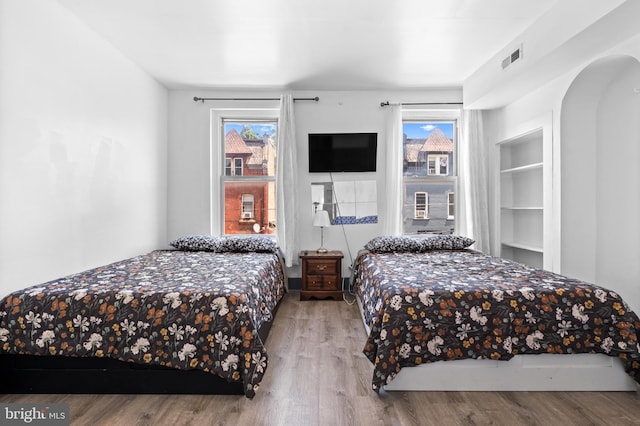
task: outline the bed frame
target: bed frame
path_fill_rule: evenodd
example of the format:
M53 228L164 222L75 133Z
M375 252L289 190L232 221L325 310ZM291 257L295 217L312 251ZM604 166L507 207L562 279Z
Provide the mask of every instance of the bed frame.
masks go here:
M478 360L472 359L439 362L402 369L392 382L383 388L387 391L565 391L637 391L637 386L633 379L624 371L621 360L601 354L574 354L570 355L550 354L518 355L508 361Z
M509 361L502 361L482 359L469 359L437 362L408 367L404 367L384 389L386 391L640 391L640 387L624 370L621 359L600 354L541 354L539 355L517 355ZM363 308L360 299L356 296L366 336L371 332L364 319Z
M169 367L138 364L108 358L18 355L1 354L0 359L0 394L180 394L211 394L240 395L244 394L242 382L229 382L217 375L199 370L181 370ZM259 331L259 335L262 341L266 341L281 301L273 311L272 320L263 324Z

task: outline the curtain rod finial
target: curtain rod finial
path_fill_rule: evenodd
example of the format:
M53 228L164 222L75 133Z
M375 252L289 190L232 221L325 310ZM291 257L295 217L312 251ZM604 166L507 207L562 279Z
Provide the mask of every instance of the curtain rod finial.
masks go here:
M386 102L381 102L380 105L382 107L388 106L390 105L389 101L384 101Z
M204 99L202 99L198 97L194 97L193 100L196 102L200 101L204 102Z

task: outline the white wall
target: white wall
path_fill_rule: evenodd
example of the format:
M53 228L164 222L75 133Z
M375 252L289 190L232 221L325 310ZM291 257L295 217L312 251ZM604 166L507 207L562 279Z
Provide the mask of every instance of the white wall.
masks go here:
M605 2L598 0L563 0L556 3L532 25L511 41L464 81L464 101L467 108L484 109L495 108L513 102L562 75L566 70L579 65L584 61L589 59L594 51L603 51L622 42L637 33L636 18L640 12L640 3L634 0L610 0ZM505 69L501 69L502 60L517 48L521 48L521 58Z
M0 0L0 294L151 250L166 245L166 188L167 90L141 70L56 2Z
M611 81L602 97L599 115L599 127L597 148L599 185L598 190L598 223L607 225L598 227L598 235L597 280L607 287L618 281L634 289L634 302L640 302L640 244L640 174L640 92L640 56L617 69L619 72Z
M295 103L298 167L299 200L298 215L300 235L299 242L301 249L317 249L320 245L320 230L312 227L311 182L329 182L330 174L308 174L308 133L319 132L378 132L378 150L377 173L340 173L332 175L335 181L361 180L373 180L377 181L379 224L335 226L325 229L325 248L336 250L342 250L345 254L343 273L348 276L351 262L358 250L371 238L382 233L385 216L385 115L388 110L379 106L382 101L392 101L457 102L461 100L460 90L396 92L353 91L349 92L293 92L294 97L310 97L319 96L320 102L301 101ZM170 239L183 235L211 232L210 213L211 194L210 159L210 112L212 108L267 107L277 107L279 102L232 102L226 101L194 102L192 97L279 97L280 93L249 92L215 92L204 90L197 91L171 91L169 111L169 188L168 231ZM292 277L299 276L299 268L289 272ZM213 200L213 206L217 209L217 200Z
M628 56L614 56L596 62L583 70L568 90L562 109L562 143L561 147L562 187L562 258L563 272L610 287L618 286L631 289L627 294L640 301L640 290L637 285L640 274L640 249L637 242L640 237L640 196L637 189L640 176L637 166L640 160L640 94L634 91L640 87L640 61Z
M636 35L613 47L605 50L593 49L589 57L577 66L564 69L560 76L517 100L487 113L487 148L493 157L491 168L495 173L495 143L513 135L545 115L551 120L553 129L553 171L551 225L548 231L553 239L553 270L605 286L619 292L636 311L640 309L640 271L637 260L640 254L636 245L640 235L638 223L639 194L637 190L640 179L635 165L640 161L640 131L637 125L639 94L633 93L633 86L639 87L637 70L630 71L625 68L610 77L611 84L598 88L598 93L584 92L562 105L570 87L583 70L604 58L623 56L635 63L640 57L640 36ZM493 226L497 225L498 216L496 186L491 191ZM625 197L621 214L616 214L612 207L613 199ZM623 169L612 173L593 173L596 161L598 169ZM616 28L599 27L598 32L616 32ZM596 81L592 78L584 83L587 88ZM493 240L493 248L497 248L497 241Z

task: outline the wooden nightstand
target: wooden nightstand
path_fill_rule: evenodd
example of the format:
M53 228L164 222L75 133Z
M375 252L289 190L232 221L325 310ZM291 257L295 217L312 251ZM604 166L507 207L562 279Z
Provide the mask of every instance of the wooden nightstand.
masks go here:
M326 253L318 253L315 251L311 250L309 251L301 251L299 255L302 262L302 287L300 295L300 300L307 300L313 296L320 299L329 298L339 300L343 300L342 285L342 264L343 253L339 251L330 251Z

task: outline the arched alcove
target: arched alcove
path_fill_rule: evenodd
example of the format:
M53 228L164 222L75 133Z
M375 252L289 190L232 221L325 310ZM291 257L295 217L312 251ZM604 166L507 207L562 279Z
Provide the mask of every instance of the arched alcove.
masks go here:
M561 272L618 291L636 309L640 309L640 175L640 62L631 56L617 55L601 59L589 65L575 78L563 99L560 128L561 222Z

